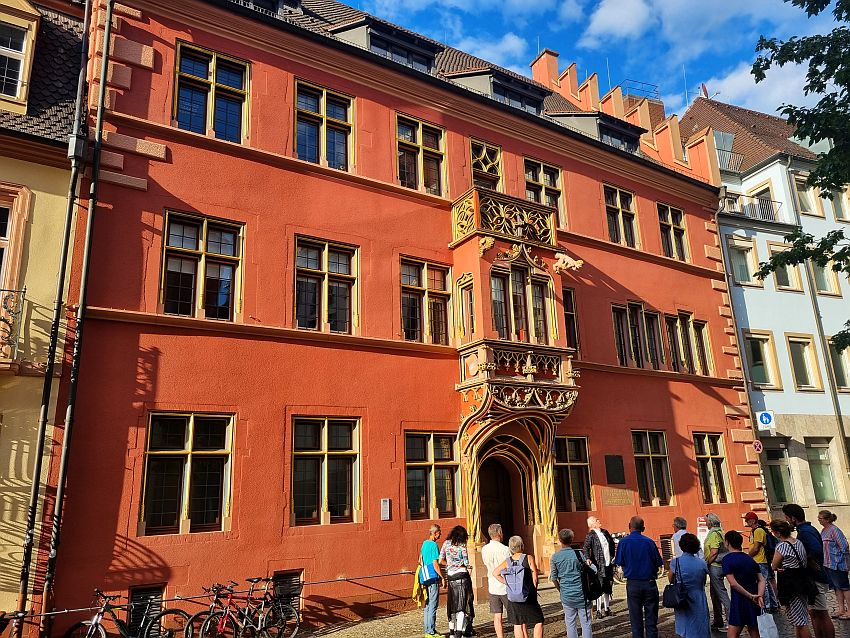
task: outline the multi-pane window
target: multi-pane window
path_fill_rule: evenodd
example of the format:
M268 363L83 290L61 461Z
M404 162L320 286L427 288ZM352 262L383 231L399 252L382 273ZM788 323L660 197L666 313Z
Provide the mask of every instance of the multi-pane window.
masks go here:
M567 347L575 349L578 354L579 347L579 340L578 317L575 294L574 289L563 288L563 298L565 321L565 339Z
M712 363L707 323L699 321L694 321L691 315L681 311L677 316L665 316L665 329L671 371L693 374L711 375Z
M233 417L228 415L159 413L151 415L147 433L142 518L146 534L169 534L183 531L194 532L220 531L227 513L230 487L232 426Z
M679 313L678 319L679 329L679 336L681 344L682 360L683 371L690 374L696 374L696 369L693 343L693 326L691 316L686 313Z
M0 94L13 98L18 98L23 79L26 50L27 33L26 29L6 23L0 22Z
M6 281L6 256L9 250L10 233L12 212L12 208L10 204L0 203L0 285Z
M293 419L293 467L292 502L295 525L310 524L352 522L356 506L358 468L358 423L356 419L297 417Z
M498 101L509 105L538 115L540 111L541 102L539 98L533 98L518 92L499 85L494 85L493 90L493 97Z
M795 385L797 390L821 390L822 388L814 343L810 335L796 335L786 335L790 361Z
M248 95L248 63L210 51L178 42L177 61L177 89L173 115L179 128L202 134L212 130L216 138L237 143L242 142L244 135L246 106Z
M443 195L444 130L407 116L397 116L397 136L398 176L401 186L416 190L423 189L428 193L435 195Z
M662 203L658 203L657 208L659 219L663 253L667 257L683 261L687 261L687 245L683 211L668 205Z
M667 340L670 368L673 372L683 372L683 356L682 349L679 337L679 324L678 317L665 316L665 331Z
M604 194L608 232L610 241L632 247L637 247L637 234L634 207L634 195L630 192L621 189L605 185Z
M296 84L296 127L295 144L297 157L308 162L323 164L335 169L348 171L350 162L350 143L352 128L352 98L315 86L299 81Z
M701 489L704 503L728 503L730 495L729 488L729 481L726 468L725 457L722 435L709 433L694 433L694 439L695 453Z
M832 194L832 205L835 218L842 221L850 221L850 196L847 191L841 192L835 190Z
M356 251L355 247L298 237L296 241L296 275L295 306L296 324L297 328L344 333L351 333L354 314L354 288L356 281Z
M475 330L475 309L474 288L471 282L470 282L459 287L460 310L459 315L462 323L463 339L464 343L468 342L472 337Z
M471 152L473 180L473 185L480 188L497 191L501 189L501 148L481 141L471 140Z
M410 519L443 518L451 518L457 516L457 500L458 460L455 448L455 436L437 433L406 433L405 438L405 452L407 507Z
M850 348L839 351L836 345L830 341L829 348L830 360L836 383L837 388L841 391L850 391Z
M812 484L814 491L816 504L836 502L836 495L834 479L831 467L829 444L831 440L823 438L805 438L806 454L811 475Z
M774 443L769 443L764 449L763 463L768 493L769 502L773 506L780 504L794 502L794 497L790 467L787 450L783 444L779 447L773 447Z
M825 295L840 296L841 293L838 280L837 274L832 267L832 262L822 265L812 262L811 265L815 283L815 287L818 294Z
M785 291L803 291L799 267L798 265L785 265L777 267L774 273L774 281L777 289ZM768 247L772 256L785 251L789 246L768 243Z
M660 320L658 313L650 312L645 312L644 317L646 334L647 354L650 365L653 369L661 369L663 361L663 345Z
M423 72L429 73L432 65L432 59L428 56L422 54L380 37L374 35L370 35L370 50L374 53L397 62L411 67Z
M666 444L666 437L664 431L656 431L634 430L632 434L636 468L639 498L642 506L650 506L669 505L672 495L672 490Z
M574 511L587 511L592 509L591 483L589 462L586 438L578 437L555 437L555 457L554 474L556 505L557 511L567 512Z
M561 227L565 226L561 211L561 172L559 168L531 159L526 158L524 163L525 177L525 196L528 201L540 203L555 209L558 215L558 223Z
M750 380L754 388L765 388L772 389L781 387L775 356L772 334L768 332L756 332L746 331L744 335L744 346L743 350L747 361Z
M630 358L628 321L626 308L615 306L612 309L615 344L618 364L622 366L628 366Z
M819 216L823 216L823 212L819 207L819 203L818 198L814 190L807 185L805 177L795 177L794 182L799 210L801 214Z
M697 369L697 373L708 376L712 371L712 363L707 325L705 322L697 321L692 321L694 345Z
M549 281L530 277L528 271L522 268L514 267L509 272L495 271L491 277L491 294L493 321L494 327L501 339L511 339L517 341L548 343L548 315L550 307Z
M644 336L643 313L643 309L640 304L630 303L627 307L630 354L633 362L636 367L643 367L645 358Z
M758 263L754 241L751 239L729 237L727 246L731 272L732 277L736 283L748 285L761 285L756 279L754 274L758 267Z
M235 305L237 277L241 259L241 226L215 220L168 212L166 219L166 231L162 288L162 301L165 313L186 316L195 316L198 308L202 309L204 318L233 321Z
M401 285L401 300L402 328L405 339L411 341L427 341L431 343L444 345L448 345L448 312L450 297L448 289L449 272L446 267L410 260L402 260L400 273Z

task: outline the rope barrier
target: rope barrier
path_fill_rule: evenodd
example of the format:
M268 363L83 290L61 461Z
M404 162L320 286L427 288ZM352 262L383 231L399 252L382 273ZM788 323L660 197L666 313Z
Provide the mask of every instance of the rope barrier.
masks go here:
M101 609L102 605L59 610L39 613L23 612L16 612L5 617L13 622L19 622L29 619L51 617L67 614L85 612L95 612ZM301 587L308 585L319 585L332 583L351 582L395 576L412 575L413 570L399 570L401 571L350 577L342 576L332 579L300 582ZM177 602L187 601L192 602L199 599L208 599L215 594L211 592L193 596L178 596L168 599L161 599L160 603ZM110 605L111 609L131 610L132 608L149 604L128 602L127 604L117 605ZM223 590L236 595L254 593L257 588L231 591Z

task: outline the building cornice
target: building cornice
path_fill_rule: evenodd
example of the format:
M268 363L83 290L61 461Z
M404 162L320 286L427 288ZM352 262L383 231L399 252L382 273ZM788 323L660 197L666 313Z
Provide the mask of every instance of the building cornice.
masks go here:
M59 142L17 133L7 130L0 130L0 156L43 165L56 168L63 168L70 171L70 164L67 154L66 145Z
M413 102L440 111L477 126L484 120L494 133L545 148L570 158L672 192L696 199L718 196L718 187L681 174L670 168L616 148L550 121L512 108L444 80L382 59L367 51L287 22L276 20L273 24L261 14L242 9L225 0L214 0L218 11L212 10L210 3L177 5L166 0L139 0L138 8L151 11L185 25L251 46L333 75L338 75L343 68L348 80L394 96L407 94ZM251 18L255 24L247 31L242 21ZM329 55L328 49L336 50L338 56Z
M724 280L724 273L707 267L685 262L655 254L646 252L640 249L632 248L594 237L560 229L558 233L559 243L567 246L571 243L579 244L611 253L616 253L632 259L653 263L669 268L686 272L707 278L721 281Z

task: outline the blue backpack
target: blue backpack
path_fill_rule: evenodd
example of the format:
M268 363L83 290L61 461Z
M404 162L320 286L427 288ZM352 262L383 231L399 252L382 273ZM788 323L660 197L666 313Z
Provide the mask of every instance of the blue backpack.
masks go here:
M507 560L507 567L501 573L505 580L507 591L507 597L510 602L519 603L523 603L527 601L530 593L530 589L526 577L526 569L523 563L525 556L524 554L519 560L514 560L509 556Z

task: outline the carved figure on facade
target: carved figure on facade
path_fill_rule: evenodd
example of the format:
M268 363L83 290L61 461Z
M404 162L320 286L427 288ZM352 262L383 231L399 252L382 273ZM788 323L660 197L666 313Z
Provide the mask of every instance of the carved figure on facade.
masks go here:
M556 261L553 265L553 271L558 274L566 273L568 269L575 271L581 268L584 263L584 260L574 260L565 253L555 253Z
M549 266L537 255L533 254L528 246L517 244L513 244L510 249L497 253L495 261L507 262L511 263L520 259L533 268L542 271L547 271Z
M484 236L479 239L479 252L480 256L484 256L486 252L494 246L495 242L494 237Z

